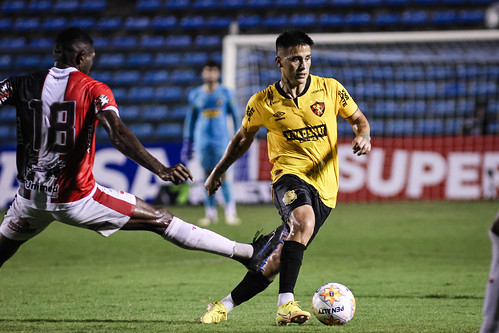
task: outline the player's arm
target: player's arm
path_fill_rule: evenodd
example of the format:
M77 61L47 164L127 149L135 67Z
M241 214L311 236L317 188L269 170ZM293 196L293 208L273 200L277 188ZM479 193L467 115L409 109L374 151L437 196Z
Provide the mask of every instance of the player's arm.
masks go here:
M194 131L198 117L198 112L196 107L192 106L187 114L184 122L183 135L183 141L181 151L181 162L186 163L193 158L192 157L194 150L193 143Z
M352 127L353 130L356 135L352 143L353 153L359 156L361 155L368 154L371 150L370 126L367 119L360 109L357 109L351 117L346 118Z
M257 132L249 132L244 127L240 127L236 134L232 138L223 156L206 180L205 185L209 195L213 195L222 184L221 179L223 175L232 164L243 155L248 150L252 143Z
M170 181L177 184L193 178L190 172L185 166L180 163L172 167L167 167L150 154L131 131L127 128L117 114L111 110L105 110L97 113L98 120L102 124L109 136L110 140L114 147L126 156L155 174L165 181Z

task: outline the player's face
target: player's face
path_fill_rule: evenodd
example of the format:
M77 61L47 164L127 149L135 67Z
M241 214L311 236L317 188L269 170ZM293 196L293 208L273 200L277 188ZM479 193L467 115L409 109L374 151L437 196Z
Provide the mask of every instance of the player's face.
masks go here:
M309 45L299 45L287 48L278 48L276 59L276 63L281 70L282 79L292 86L297 86L305 84L309 76L311 64L311 49Z
M216 67L205 66L204 68L203 66L202 72L201 74L204 81L205 82L216 82L219 80L220 74L220 70Z

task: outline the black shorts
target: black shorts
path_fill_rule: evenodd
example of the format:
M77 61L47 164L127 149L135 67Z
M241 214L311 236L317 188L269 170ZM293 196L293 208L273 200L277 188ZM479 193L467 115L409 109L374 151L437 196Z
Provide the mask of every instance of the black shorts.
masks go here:
M311 243L318 231L325 221L331 212L332 208L326 206L321 199L316 189L311 185L294 175L290 174L285 174L272 185L272 194L273 202L277 209L284 223L288 222L291 212L296 208L304 205L308 205L312 206L315 216L315 224L313 234L307 246Z

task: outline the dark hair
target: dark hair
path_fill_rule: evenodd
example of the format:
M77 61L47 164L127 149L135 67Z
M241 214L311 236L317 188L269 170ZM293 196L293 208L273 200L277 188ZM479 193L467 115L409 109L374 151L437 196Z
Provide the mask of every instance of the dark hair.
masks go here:
M279 47L285 48L292 47L300 45L307 45L311 46L315 43L306 33L300 30L294 29L286 30L280 34L276 40L276 52Z
M220 71L221 69L221 68L220 64L216 61L212 59L208 60L202 67L202 68L207 67L215 67L219 69Z
M85 48L89 47L93 48L93 41L91 37L85 32L81 29L76 27L71 27L61 31L56 37L54 44L53 50L54 58L58 59L62 59L66 55L76 51L75 46L77 43L81 43Z
M84 44L89 46L93 46L93 41L91 37L85 32L81 29L76 27L71 27L66 29L65 29L58 34L55 40L55 44L66 46L70 46L75 43L80 42Z

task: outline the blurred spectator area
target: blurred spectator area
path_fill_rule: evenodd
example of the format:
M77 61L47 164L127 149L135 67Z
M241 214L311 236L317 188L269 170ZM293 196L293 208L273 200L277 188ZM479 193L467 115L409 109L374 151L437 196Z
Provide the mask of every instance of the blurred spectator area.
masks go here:
M276 34L289 27L300 28L310 33L328 32L397 31L484 29L484 12L493 0L141 0L124 2L116 0L2 0L0 4L0 78L50 67L53 63L51 54L52 42L57 32L69 26L78 26L89 32L94 39L97 54L91 76L106 83L113 89L123 119L144 142L167 141L180 141L188 91L201 83L199 76L200 66L209 59L221 60L223 36L230 32ZM15 121L12 108L4 108L0 113L0 144L13 143L12 126ZM391 110L392 104L372 106L372 111L384 109ZM99 129L97 133L98 140L104 139L105 133ZM413 105L408 105L407 110L420 110ZM353 88L360 91L360 86Z

